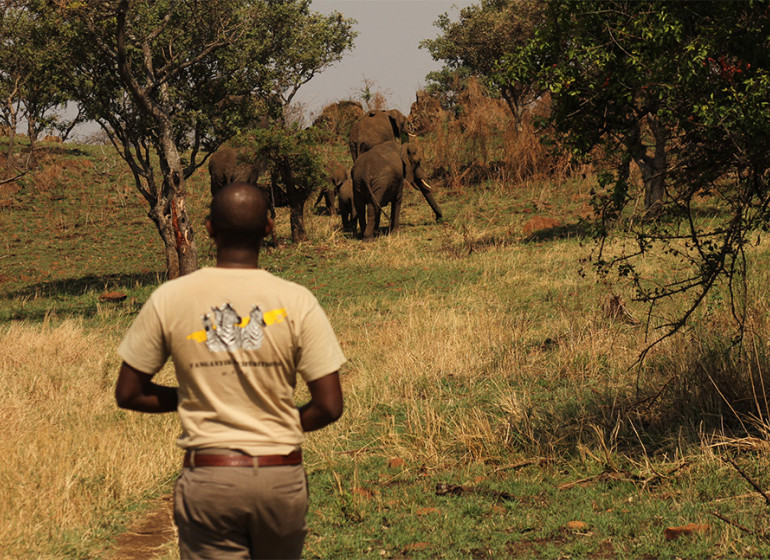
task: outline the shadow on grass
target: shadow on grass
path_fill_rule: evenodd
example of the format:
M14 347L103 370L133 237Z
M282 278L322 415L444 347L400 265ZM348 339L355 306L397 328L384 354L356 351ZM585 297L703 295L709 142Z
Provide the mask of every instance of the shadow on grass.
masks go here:
M165 280L165 273L158 271L147 272L124 274L89 275L78 278L69 278L32 284L23 288L6 294L4 298L17 298L33 296L38 297L58 297L82 295L94 291L105 291L138 287L156 286Z
M523 238L522 242L537 242L554 241L563 239L592 237L594 235L596 226L584 220L574 223L561 225L549 228L537 230L530 233Z
M60 318L72 318L77 317L85 319L89 319L95 317L99 311L97 305L92 302L83 302L77 303L71 302L63 307L57 307L53 309L49 306L45 305L33 306L25 306L19 309L6 310L0 309L0 321L22 321L35 323L41 322L54 315Z
M768 419L770 396L764 391L763 372L770 368L770 354L762 345L735 347L716 331L677 345L649 360L638 370L630 374L624 387L592 387L584 390L577 388L570 399L555 401L527 421L529 433L537 435L534 443L548 447L552 452L573 453L582 445L595 446L601 449L614 449L633 457L677 452L672 446L700 445L706 440L738 441L746 437L765 441L770 425Z

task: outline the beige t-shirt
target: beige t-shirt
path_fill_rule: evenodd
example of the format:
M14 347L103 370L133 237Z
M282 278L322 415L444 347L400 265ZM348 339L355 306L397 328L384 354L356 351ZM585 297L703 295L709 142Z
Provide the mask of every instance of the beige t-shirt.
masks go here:
M338 370L346 360L327 318L313 294L302 286L279 278L261 269L205 268L166 283L156 289L141 310L118 349L120 357L136 370L155 375L170 355L173 360L179 387L178 409L182 430L178 445L183 448L221 447L241 450L252 455L286 454L298 448L305 440L293 398L297 373L308 383Z

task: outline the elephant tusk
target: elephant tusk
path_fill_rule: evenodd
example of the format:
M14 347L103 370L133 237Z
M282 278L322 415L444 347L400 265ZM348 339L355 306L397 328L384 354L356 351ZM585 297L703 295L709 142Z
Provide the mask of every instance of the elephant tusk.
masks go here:
M432 190L432 188L426 181L422 180L421 181L422 183L427 190L430 191Z
M415 138L417 137L417 135L409 132L407 132L408 137Z

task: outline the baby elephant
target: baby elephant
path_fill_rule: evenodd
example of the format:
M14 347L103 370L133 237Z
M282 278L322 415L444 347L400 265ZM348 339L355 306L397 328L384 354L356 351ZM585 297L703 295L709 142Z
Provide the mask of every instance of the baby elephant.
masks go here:
M343 229L345 231L354 231L355 229L356 212L353 197L353 186L352 179L348 178L342 184L339 189L338 195L339 213L341 217Z

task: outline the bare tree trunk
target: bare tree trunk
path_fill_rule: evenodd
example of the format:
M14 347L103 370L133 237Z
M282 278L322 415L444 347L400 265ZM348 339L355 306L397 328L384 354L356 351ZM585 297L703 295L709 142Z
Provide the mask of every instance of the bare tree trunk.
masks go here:
M643 145L641 124L637 125L626 141L629 153L639 168L642 176L644 191L644 218L649 219L657 217L662 211L665 192L665 178L668 164L667 157L667 131L659 122L654 114L647 114L646 119L654 142L652 155L648 155L648 146Z
M176 242L170 218L170 213L165 211L168 207L168 200L159 201L159 205L151 209L148 215L155 224L164 243L166 262L167 278L172 279L180 276L180 268L179 257L176 248Z
M193 231L185 208L185 183L182 163L174 137L169 114L162 109L161 105L169 106L166 84L160 84L158 92L163 103L159 103L151 97L152 86L148 89L142 86L132 73L131 68L127 61L125 41L126 27L126 15L129 5L129 0L121 0L117 9L116 52L119 74L124 85L138 103L157 125L159 139L156 147L163 176L162 193L154 204L153 212L166 249L168 278L172 279L191 272L197 269L197 251L193 238Z
M167 165L162 165L164 175L163 182L163 190L168 194L167 213L168 217L166 227L170 229L164 238L166 244L167 260L170 264L175 260L167 255L173 250L176 254L176 259L178 270L174 276L169 269L169 279L195 271L198 267L197 250L193 237L193 230L186 211L185 194L185 183L181 161L175 144L171 138L170 128L161 125L161 144L162 152L161 157Z
M28 111L27 118L27 131L28 137L30 144L30 150L33 154L36 146L37 136L37 123L35 118L30 116Z
M517 98L506 88L502 88L501 93L502 96L513 116L515 129L520 132L523 127L522 123L524 110L522 106L517 102Z
M13 104L12 97L7 100L8 115L9 117L9 142L6 154L6 163L7 167L13 167L13 154L15 143L17 120L17 111Z
M667 169L667 140L665 130L654 116L648 115L648 122L655 142L653 156L645 155L638 163L642 174L645 194L645 218L655 218L662 212L665 189L665 177Z

